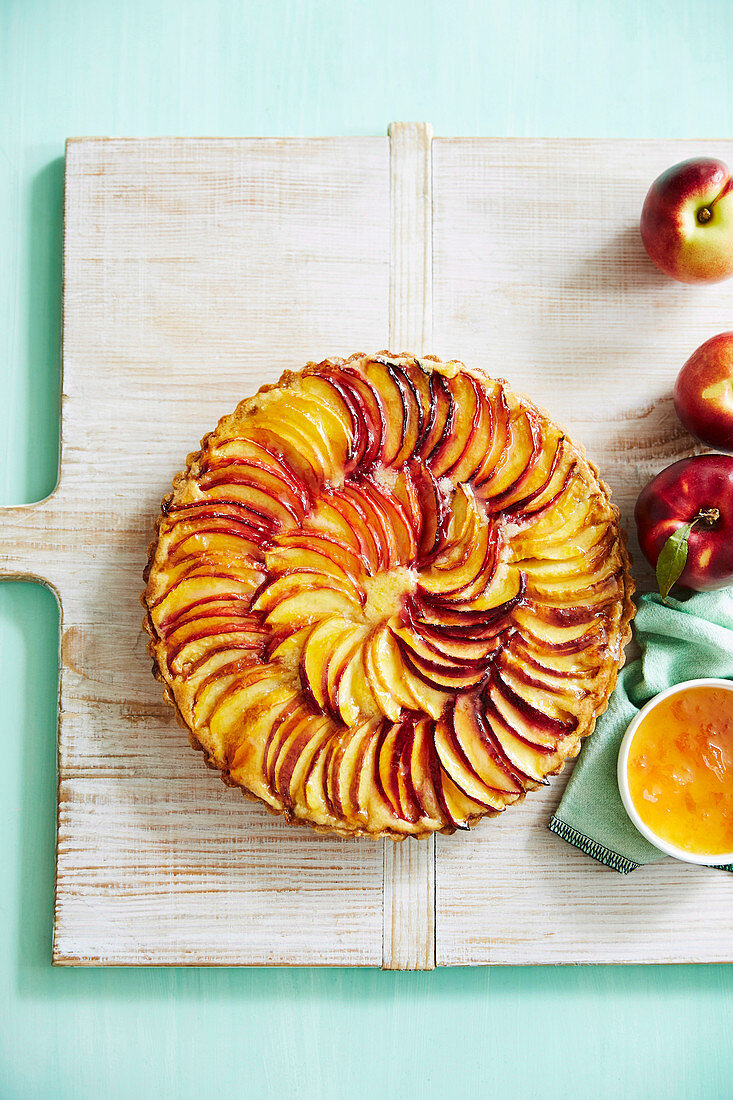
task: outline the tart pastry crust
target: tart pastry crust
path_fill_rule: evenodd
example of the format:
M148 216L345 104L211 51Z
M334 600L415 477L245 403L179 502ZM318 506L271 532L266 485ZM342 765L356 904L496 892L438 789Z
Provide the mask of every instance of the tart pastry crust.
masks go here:
M190 739L226 782L290 821L341 835L402 838L467 828L524 797L576 755L615 686L634 611L627 543L607 487L584 453L549 416L502 381L459 363L382 352L309 364L243 401L205 437L164 499L145 573L145 623L154 670Z

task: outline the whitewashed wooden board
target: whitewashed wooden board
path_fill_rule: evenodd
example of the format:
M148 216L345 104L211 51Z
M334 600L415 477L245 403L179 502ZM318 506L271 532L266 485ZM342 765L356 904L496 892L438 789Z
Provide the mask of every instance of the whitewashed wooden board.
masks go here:
M199 437L243 396L311 358L385 348L456 357L487 366L542 403L583 443L610 482L629 525L635 495L651 473L690 450L690 440L675 421L669 394L676 371L697 343L732 324L733 284L695 288L674 284L657 273L643 254L636 226L646 187L660 170L684 156L706 152L733 161L733 143L700 143L434 139L422 125L396 125L389 139L82 139L67 148L61 474L57 490L41 504L4 509L0 522L0 575L39 578L57 591L61 607L58 841L54 960L63 964L366 965L406 968L489 963L715 961L733 959L733 881L723 873L664 862L622 878L566 845L545 828L564 781L470 833L421 843L342 842L291 828L222 786L190 749L153 681L140 624L141 573L159 500Z

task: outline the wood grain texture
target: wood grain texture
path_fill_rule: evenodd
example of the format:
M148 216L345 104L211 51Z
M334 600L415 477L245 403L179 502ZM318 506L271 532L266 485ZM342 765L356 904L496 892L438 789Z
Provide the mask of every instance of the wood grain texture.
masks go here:
M425 128L399 127L386 139L81 140L67 147L62 458L59 487L45 502L5 510L0 523L0 575L39 578L53 587L62 605L59 744L59 812L55 960L64 963L344 964L401 967L484 963L706 961L732 959L733 933L728 876L667 861L623 879L564 844L545 829L564 780L469 834L438 838L434 843L349 843L286 827L217 782L190 749L153 681L140 624L141 572L161 496L201 436L243 396L310 359L384 347L437 353L486 367L539 400L584 445L612 487L629 529L633 500L650 473L691 450L668 397L678 365L704 338L731 325L733 286L680 288L659 276L642 251L635 225L647 182L667 164L704 149L705 144L436 139L431 145ZM733 160L733 144L718 143L714 154ZM636 579L650 581L637 556Z
M417 123L392 123L389 128L390 145L391 217L390 350L428 354L432 344L432 127ZM435 837L418 841L384 842L383 968L388 969L432 969L435 965Z

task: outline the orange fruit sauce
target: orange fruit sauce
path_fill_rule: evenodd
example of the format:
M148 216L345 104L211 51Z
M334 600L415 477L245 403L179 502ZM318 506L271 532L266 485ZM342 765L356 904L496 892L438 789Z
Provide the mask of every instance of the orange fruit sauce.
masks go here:
M641 722L632 740L627 767L631 799L642 820L656 836L691 854L718 855L733 851L733 692L715 686L696 686L668 697L651 710Z

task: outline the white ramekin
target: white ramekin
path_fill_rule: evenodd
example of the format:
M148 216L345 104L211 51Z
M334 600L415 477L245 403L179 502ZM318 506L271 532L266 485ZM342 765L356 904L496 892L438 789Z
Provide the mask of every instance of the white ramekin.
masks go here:
M640 817L631 798L628 777L628 758L632 741L641 722L649 712L665 699L692 687L712 686L722 688L733 693L733 681L715 678L702 678L682 682L663 691L648 702L631 722L622 740L619 752L617 771L619 790L627 814L639 832L659 850L672 857L685 862L701 865L725 865L733 863L733 851L727 853L711 855L691 853L677 847L654 834Z

